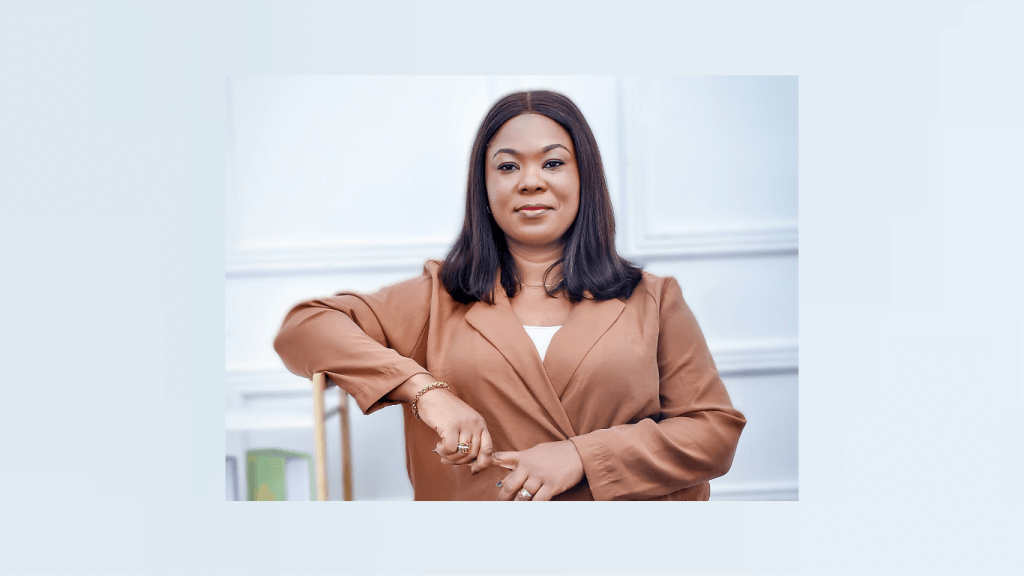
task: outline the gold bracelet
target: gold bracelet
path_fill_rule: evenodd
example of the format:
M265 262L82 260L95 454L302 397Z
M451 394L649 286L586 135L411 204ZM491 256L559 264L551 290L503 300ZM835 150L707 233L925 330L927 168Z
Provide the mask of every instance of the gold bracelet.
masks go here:
M415 418L420 419L420 417L418 413L417 402L422 395L428 391L433 389L442 388L450 392L451 390L447 383L441 382L435 382L426 386L417 392L411 403L412 411Z

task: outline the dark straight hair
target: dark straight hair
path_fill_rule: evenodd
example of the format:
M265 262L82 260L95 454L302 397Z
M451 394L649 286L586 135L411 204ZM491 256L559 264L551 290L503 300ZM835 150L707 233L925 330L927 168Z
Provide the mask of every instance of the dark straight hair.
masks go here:
M591 129L577 106L566 96L550 91L530 91L510 94L499 100L488 112L477 133L470 159L465 216L461 232L442 265L440 280L453 299L463 304L480 301L493 305L495 281L500 269L500 283L509 299L521 290L520 275L507 246L504 233L487 210L488 200L485 179L486 150L496 132L509 120L520 115L532 113L544 115L558 123L572 138L580 180L580 199L577 217L562 238L563 256L545 272L545 276L561 263L562 271L560 282L546 290L550 296L563 289L571 302L580 302L587 291L593 300L628 299L642 278L641 268L617 255L615 248L615 222L606 179L598 147Z

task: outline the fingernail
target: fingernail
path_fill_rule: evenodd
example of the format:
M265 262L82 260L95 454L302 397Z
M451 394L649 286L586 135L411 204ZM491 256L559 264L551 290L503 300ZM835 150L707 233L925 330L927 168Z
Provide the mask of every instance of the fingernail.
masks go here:
M503 485L501 481L498 481L496 484L497 487L503 487Z
M430 450L435 453L437 453L437 450L435 449Z

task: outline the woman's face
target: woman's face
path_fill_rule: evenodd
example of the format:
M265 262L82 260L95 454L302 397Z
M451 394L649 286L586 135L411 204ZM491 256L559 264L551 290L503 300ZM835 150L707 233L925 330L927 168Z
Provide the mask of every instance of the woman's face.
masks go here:
M580 180L571 135L551 118L538 114L524 114L509 120L496 132L487 149L485 160L485 181L491 213L511 244L533 247L547 247L557 244L576 218L580 199Z

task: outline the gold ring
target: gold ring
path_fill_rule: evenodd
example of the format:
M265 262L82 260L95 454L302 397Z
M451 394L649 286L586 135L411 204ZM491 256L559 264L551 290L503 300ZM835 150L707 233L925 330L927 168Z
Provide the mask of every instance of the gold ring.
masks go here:
M516 498L516 500L521 501L527 501L531 500L533 496L530 492L529 492L525 488L521 489Z
M463 443L461 442L457 444L457 448L459 452L464 454L468 453L469 450L471 445L470 443Z

